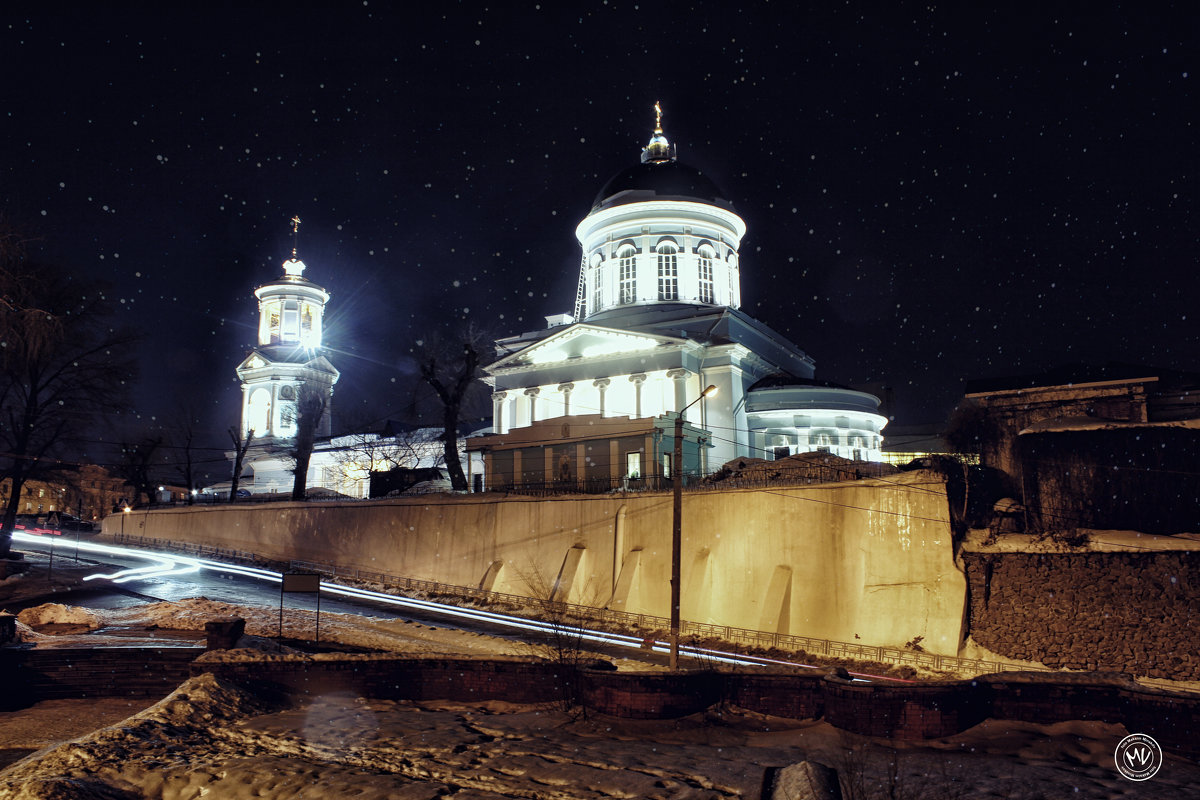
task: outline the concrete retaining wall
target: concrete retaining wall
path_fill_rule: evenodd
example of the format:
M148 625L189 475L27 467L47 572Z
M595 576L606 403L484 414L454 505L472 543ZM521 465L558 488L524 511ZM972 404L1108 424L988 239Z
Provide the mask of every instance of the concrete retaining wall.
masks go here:
M681 616L690 621L897 647L919 635L929 652L954 656L961 640L965 603L965 578L954 563L944 484L930 473L906 473L892 478L770 490L744 489L684 494ZM531 499L493 495L439 496L344 503L195 506L132 512L105 519L104 531L231 548L282 561L308 561L524 595L557 589L559 599L631 612L669 616L671 494L639 493Z

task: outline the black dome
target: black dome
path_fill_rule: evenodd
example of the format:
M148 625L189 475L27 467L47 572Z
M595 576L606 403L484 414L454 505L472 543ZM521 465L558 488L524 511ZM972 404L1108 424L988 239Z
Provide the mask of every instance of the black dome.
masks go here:
M733 211L733 204L724 197L716 185L700 171L674 160L641 163L622 171L608 181L596 197L592 208L592 212L623 204L653 200L687 200L712 204Z

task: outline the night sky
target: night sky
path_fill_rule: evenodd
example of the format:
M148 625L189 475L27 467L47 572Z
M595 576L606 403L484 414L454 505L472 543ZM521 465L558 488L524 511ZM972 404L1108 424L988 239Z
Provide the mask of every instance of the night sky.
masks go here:
M0 39L5 79L0 117L0 213L39 239L33 255L112 283L124 318L146 332L137 410L144 425L160 423L191 404L218 435L239 416L235 368L256 336L255 286L277 277L292 248L290 217L302 217L298 248L309 278L330 290L326 340L343 375L334 396L335 428L361 427L412 410L411 341L473 324L499 336L545 326L543 315L572 311L580 254L573 232L607 178L636 161L651 132L656 99L681 160L712 176L749 225L741 250L743 310L785 333L816 359L818 378L866 388L893 387L897 425L944 419L969 379L1034 371L1069 362L1125 361L1200 370L1197 312L1196 3L1095 5L1074 17L1040 6L1018 12L864 3L688 4L613 1L570 4L359 3L328 12L281 4L258 10L197 3L184 12L61 7L7 8Z

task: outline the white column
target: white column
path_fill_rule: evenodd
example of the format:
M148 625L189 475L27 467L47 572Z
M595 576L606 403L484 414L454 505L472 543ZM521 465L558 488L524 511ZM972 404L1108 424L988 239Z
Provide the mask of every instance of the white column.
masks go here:
M634 384L635 390L635 418L642 418L642 387L647 378L645 373L630 375L629 380Z
M532 424L537 421L536 410L536 400L541 390L537 387L524 390L524 395L529 398L528 408L529 410L529 422Z
M687 406L687 379L690 373L687 369L678 368L667 371L666 376L674 381L674 411L679 412Z
M506 432L504 416L505 406L504 402L507 397L507 392L500 391L492 394L494 409L494 433L501 434Z
M599 395L599 413L602 418L606 415L605 397L607 388L611 382L607 377L594 380L593 385L598 389Z
M574 383L563 383L558 386L559 391L563 397L563 412L564 416L571 416L570 405L570 395L574 388Z

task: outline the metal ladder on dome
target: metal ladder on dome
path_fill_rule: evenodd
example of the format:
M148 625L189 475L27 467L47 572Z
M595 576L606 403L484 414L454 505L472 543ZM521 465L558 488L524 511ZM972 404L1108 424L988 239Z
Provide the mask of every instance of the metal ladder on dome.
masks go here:
M581 259L580 271L574 310L574 322L580 322L583 318L585 310L586 296L586 271L587 259L585 254Z

